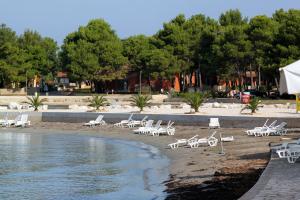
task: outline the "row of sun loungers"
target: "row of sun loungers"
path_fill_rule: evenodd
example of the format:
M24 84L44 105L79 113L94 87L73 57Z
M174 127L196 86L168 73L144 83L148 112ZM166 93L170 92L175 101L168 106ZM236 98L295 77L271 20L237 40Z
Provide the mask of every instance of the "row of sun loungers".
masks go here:
M298 141L288 142L286 142L278 146L272 148L276 151L276 152L280 159L281 158L286 158L289 163L295 163L300 156L300 139L296 140Z
M252 129L245 131L247 135L251 136L255 136L257 137L261 136L278 135L284 135L287 133L287 129L284 127L288 124L285 122L283 122L277 125L276 126L277 120L273 121L272 123L268 125L268 118L265 123L260 127L256 127L253 129Z
M168 123L166 127L161 126L162 122L162 120L158 120L154 126L154 120L147 120L149 116L145 116L142 120L133 120L133 114L131 114L127 120L122 120L119 122L114 124L114 126L125 128L132 128L138 126L140 127L132 131L135 132L133 133L148 135L157 136L165 134L166 135L174 135L175 133L175 127L173 127L174 122L170 121Z
M211 135L207 137L199 138L198 135L196 135L188 139L176 139L177 141L168 145L170 148L174 149L179 147L180 146L188 146L191 148L197 148L200 146L204 145L212 147L217 146L219 140L218 140L216 135L218 131L214 131ZM226 137L222 137L222 135L220 140L223 142L229 142L234 141L234 137L232 136Z
M1 119L0 122L0 126L3 127L25 127L29 125L30 125L30 121L28 121L28 114L20 114L13 120L9 120L7 116L6 115L5 119Z

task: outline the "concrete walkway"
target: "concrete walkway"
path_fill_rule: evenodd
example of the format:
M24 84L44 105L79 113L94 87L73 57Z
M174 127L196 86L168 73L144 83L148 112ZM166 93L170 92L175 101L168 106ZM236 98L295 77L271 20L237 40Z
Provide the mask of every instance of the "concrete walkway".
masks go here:
M279 159L273 152L272 158L256 185L248 192L239 199L242 200L268 200L268 199L272 200L276 199L281 200L300 200L300 163L299 159L295 164L289 164L286 159Z

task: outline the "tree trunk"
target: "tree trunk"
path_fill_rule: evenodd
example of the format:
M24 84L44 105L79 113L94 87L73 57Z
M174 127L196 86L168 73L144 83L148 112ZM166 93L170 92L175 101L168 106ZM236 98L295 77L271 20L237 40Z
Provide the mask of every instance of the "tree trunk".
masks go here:
M277 77L275 76L274 78L277 90L279 90L279 83Z
M251 85L251 89L255 88L254 87L253 78L252 70L252 66L250 63L249 70L250 68L250 73Z
M258 69L258 85L260 88L261 84L261 68L259 64Z
M202 83L202 79L201 74L200 63L198 66L199 70L198 75L199 87L201 91L203 88Z

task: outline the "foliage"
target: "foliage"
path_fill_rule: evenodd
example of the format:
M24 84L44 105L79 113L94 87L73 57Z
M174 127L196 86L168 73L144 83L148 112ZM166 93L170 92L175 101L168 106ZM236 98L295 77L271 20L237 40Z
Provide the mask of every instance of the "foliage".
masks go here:
M261 100L257 97L255 97L251 99L249 103L250 104L248 104L244 107L241 109L241 112L245 110L250 110L252 114L256 112L259 108L260 107L261 107L263 106L259 104L261 104Z
M104 95L95 95L91 97L93 98L88 100L88 102L91 104L87 105L93 107L97 110L99 110L99 108L109 104L107 100Z
M186 101L191 107L192 108L197 112L199 111L199 108L204 101L206 97L206 95L202 93L194 92L196 93L187 93L183 94L183 96Z
M41 36L37 31L27 30L19 36L10 28L3 24L0 27L0 87L20 87L24 86L26 79L31 79L36 75L42 76L46 79L53 79L58 70L67 71L71 81L90 80L95 85L112 80L124 78L128 71L142 72L143 78L148 80L152 78L160 80L167 79L171 82L177 72L181 77L196 71L201 73L206 85L213 86L220 80L227 82L239 82L235 86L242 88L242 84L246 72L254 70L257 78L263 79L267 86L276 84L278 87L279 77L278 69L300 58L300 10L293 9L287 10L279 9L270 17L264 15L245 18L239 10L229 10L221 14L217 21L201 14L197 14L188 18L181 14L163 24L163 27L152 36L139 35L130 37L121 41L109 24L101 19L92 20L85 26L81 26L75 31L67 35L59 52L57 44L53 39ZM186 89L182 81L182 92Z
M34 75L46 75L55 71L55 69L57 62L57 55L56 53L58 49L57 45L55 41L49 38L44 38L40 36L37 32L26 30L22 35L18 37L11 29L2 24L0 28L0 70L1 68L0 77L0 86L11 87L13 83L17 87L25 84L26 78L30 79L34 77Z
M140 112L143 111L144 107L148 106L150 104L151 96L145 95L139 95L141 94L133 96L130 99L130 100L133 104L133 105L138 107L140 110Z
M74 80L90 80L95 82L100 81L108 81L124 77L127 71L125 66L128 60L122 55L122 45L121 41L117 36L108 23L101 19L95 19L97 20L92 20L85 26L80 27L77 31L69 34L64 41L61 54L62 63L70 73Z
M212 98L224 98L228 97L228 92L226 91L216 91L212 90L210 94Z
M27 97L27 100L29 101L23 102L33 107L34 109L34 111L38 111L38 108L43 105L43 104L46 100L45 98L41 99L40 98L39 94L35 95L37 96Z

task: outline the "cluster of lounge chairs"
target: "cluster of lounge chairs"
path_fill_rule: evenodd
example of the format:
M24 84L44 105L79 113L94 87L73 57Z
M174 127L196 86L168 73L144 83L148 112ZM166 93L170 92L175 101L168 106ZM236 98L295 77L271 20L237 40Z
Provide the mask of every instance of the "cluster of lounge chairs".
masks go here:
M179 148L177 147L183 146L187 146L191 148L198 148L198 147L203 145L213 147L218 145L219 140L216 135L217 133L217 131L213 131L211 135L207 137L198 138L200 137L197 135L194 136L188 139L176 139L176 142L172 143L171 142L168 146L172 149ZM220 141L225 142L229 142L234 141L234 137L232 136L226 137L222 137L221 135L220 140Z
M7 113L5 117L5 118L0 120L0 126L3 127L25 127L29 125L30 125L30 121L28 121L28 114L21 114L17 115L17 117L16 118L12 120L8 119Z
M272 148L276 151L276 152L280 159L281 158L286 158L289 163L295 163L300 156L300 139L297 140L292 142L286 142L278 146Z
M155 120L148 120L145 125L140 127L132 132L146 135L158 136L163 135L174 135L175 133L175 127L173 127L174 122L170 121L168 122L167 126L161 126L162 122L162 120L158 120L155 125L153 125L154 121Z
M133 120L132 117L133 119L133 114L131 114L128 118L127 120L122 120L119 122L114 124L114 126L125 128L132 128L138 126L144 126L146 123L148 116L146 116L141 120Z
M288 124L285 122L283 122L277 125L276 126L277 120L274 121L268 125L268 123L269 119L267 119L265 123L260 127L256 127L253 129L247 130L245 131L247 135L252 136L262 136L279 135L284 135L287 133L287 129L284 127Z
M133 118L133 114L131 114L126 120L122 120L119 122L114 124L114 126L124 128L129 128L140 127L132 131L135 133L142 134L155 136L159 136L164 134L167 135L174 135L175 133L175 127L173 127L174 122L170 121L168 122L167 126L162 126L162 120L158 120L155 125L153 125L154 121L155 120L147 120L149 116L145 116L142 120L134 120ZM98 125L105 125L106 123L103 119L104 115L100 115L95 119L83 124L83 125L87 126L94 127Z
M166 135L174 135L175 133L175 127L173 127L174 122L170 121L168 122L167 126L161 126L162 122L162 120L158 120L154 126L154 120L147 120L149 116L145 116L142 120L133 120L133 114L131 114L127 120L123 120L119 122L114 124L114 126L125 128L132 128L138 126L140 127L132 131L135 132L133 133L148 135L157 136L165 134Z

